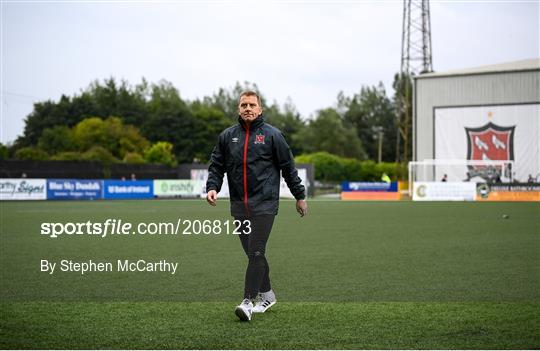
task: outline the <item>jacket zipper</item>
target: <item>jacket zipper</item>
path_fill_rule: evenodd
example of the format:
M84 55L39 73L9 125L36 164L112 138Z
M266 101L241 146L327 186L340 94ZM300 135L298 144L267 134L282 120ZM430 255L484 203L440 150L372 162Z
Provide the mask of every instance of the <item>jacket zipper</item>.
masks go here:
M243 165L244 195L244 203L246 210L246 214L249 215L248 200L247 179L247 155L249 139L249 125L246 125L246 135L244 145Z

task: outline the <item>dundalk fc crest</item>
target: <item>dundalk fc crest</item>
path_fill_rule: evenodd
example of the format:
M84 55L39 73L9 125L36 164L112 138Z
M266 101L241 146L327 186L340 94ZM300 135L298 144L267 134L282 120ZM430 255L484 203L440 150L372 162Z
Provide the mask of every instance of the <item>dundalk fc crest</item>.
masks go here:
M467 160L514 160L514 134L515 126L507 127L502 127L490 122L485 125L477 128L465 128L467 135ZM468 175L468 179L478 176L489 182L496 181L501 175L502 170L498 169L494 166L468 166L469 170Z

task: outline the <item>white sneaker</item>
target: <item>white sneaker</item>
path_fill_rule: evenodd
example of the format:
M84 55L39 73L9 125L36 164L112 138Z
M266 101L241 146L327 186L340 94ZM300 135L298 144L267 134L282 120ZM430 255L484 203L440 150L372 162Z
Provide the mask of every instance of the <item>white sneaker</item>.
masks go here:
M241 321L250 321L251 319L253 307L253 303L248 299L244 299L241 304L236 307L235 312L235 313Z
M276 303L277 301L274 294L273 289L269 291L264 293L259 293L259 298L256 303L255 306L252 311L254 313L263 313Z

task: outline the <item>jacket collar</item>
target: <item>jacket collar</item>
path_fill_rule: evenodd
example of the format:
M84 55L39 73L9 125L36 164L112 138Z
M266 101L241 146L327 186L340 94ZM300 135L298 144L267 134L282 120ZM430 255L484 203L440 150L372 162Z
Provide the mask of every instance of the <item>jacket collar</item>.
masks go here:
M250 130L252 130L261 126L264 122L264 117L261 113L261 115L251 122L250 126ZM244 121L242 120L240 116L238 117L238 121L241 126L245 131L246 129L246 125Z

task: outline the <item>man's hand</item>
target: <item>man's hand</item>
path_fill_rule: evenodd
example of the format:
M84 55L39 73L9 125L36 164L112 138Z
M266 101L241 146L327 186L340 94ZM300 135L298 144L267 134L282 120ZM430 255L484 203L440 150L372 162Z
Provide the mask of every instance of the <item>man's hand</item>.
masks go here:
M206 198L208 203L213 206L216 206L217 198L217 193L215 190L211 190L207 193L207 197Z
M297 200L296 205L296 209L297 211L300 215L302 217L306 215L307 215L307 210L308 208L307 203L305 200L301 199L302 200Z

